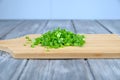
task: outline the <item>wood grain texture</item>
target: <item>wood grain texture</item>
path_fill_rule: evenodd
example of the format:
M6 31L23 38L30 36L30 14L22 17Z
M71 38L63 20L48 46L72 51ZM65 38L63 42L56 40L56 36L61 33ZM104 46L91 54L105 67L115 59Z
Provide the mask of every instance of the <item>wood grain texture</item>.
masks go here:
M84 60L30 60L27 65L22 75L21 76L20 80L62 80L60 79L65 80L75 80L73 79L80 80L94 80L91 77L91 75L88 69L87 64Z
M11 31L18 25L23 21L11 20L12 21L8 20L10 21L4 20L0 20L0 38L1 38Z
M120 20L98 20L99 23L105 27L105 28L113 33L118 34L120 34Z
M90 73L87 63L83 60L79 59L81 60L29 60L28 64L27 65L20 78L20 80L34 80L32 79L37 80L62 80L60 79L65 80L74 80L72 79L81 80L79 79L84 80L93 80L93 78L91 74ZM50 20L47 24L43 31L42 31L43 33L49 30L52 30L57 27L55 26L60 26L60 27L68 29L72 31L74 31L74 29L72 25L71 21L67 20ZM40 32L42 32L38 30L38 34ZM27 74L28 73L30 74Z
M96 80L114 80L112 79L116 80L120 80L120 60L114 59L106 59L108 60L104 59L99 60L101 59L90 59L88 60L89 62L90 68L92 69L94 76Z
M8 54L7 56L5 52L2 52L2 55L0 57L0 61L1 59L0 64L0 80L18 80L24 69L26 64L27 64L28 60L21 60L15 59L11 57L9 57L10 55ZM19 37L30 33L35 33L36 31L40 26L41 25L46 23L46 21L45 21L41 23L41 21L25 21L20 24L13 30L8 34L1 39L7 39ZM5 76L6 75L8 76Z
M31 34L36 33L36 32L39 28L40 26L41 28L41 25L45 25L46 21L32 20L27 20L17 26L17 28L16 28L9 34L3 37L5 38L2 39L8 39L15 38L23 36L27 34ZM45 26L43 26L43 27L44 27ZM13 34L14 34L14 35L13 36ZM12 37L11 38L11 36L12 36Z
M109 34L109 32L102 27L97 23L95 22L97 21L91 20L74 20L73 22L76 29L77 34L78 33L82 33L95 34Z
M113 34L85 34L86 40L85 40L86 42L84 46L82 47L72 47L74 46L67 47L56 49L49 49L49 51L46 51L46 48L45 48L41 46L36 46L35 48L31 48L30 45L26 46L24 46L24 44L26 41L25 36L20 38L13 39L7 40L1 40L0 43L0 50L2 50L8 52L15 58L32 58L49 59L57 59L74 58L120 58L120 36ZM31 38L35 38L41 36L38 34L39 35L32 34L34 35L26 35L29 36Z
M70 31L74 32L74 29L72 24L70 20L50 20L47 24L42 32L43 33L44 33L50 30L54 30L55 28L59 27L63 29L66 29ZM37 34L39 32L38 30Z
M19 76L22 70L23 70L27 60L19 60L7 57L0 57L0 61L1 59L0 64L0 80L17 80L17 79ZM8 76L5 76L6 75Z

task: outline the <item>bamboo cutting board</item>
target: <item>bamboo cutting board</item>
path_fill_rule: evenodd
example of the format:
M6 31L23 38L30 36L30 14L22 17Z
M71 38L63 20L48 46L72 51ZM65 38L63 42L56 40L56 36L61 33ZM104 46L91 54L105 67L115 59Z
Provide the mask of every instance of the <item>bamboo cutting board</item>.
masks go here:
M6 40L0 40L0 50L2 50L8 52L15 58L32 58L49 59L57 59L74 58L120 58L120 37L118 35L114 34L85 34L86 38L85 37L86 41L86 42L84 46L82 47L67 47L56 49L51 49L48 51L46 51L46 48L39 46L34 47L36 48L32 48L29 46L24 46L24 44L26 41L25 37L18 38L14 39ZM32 35L26 35L29 36L30 38L34 38L40 36L40 34L34 34Z

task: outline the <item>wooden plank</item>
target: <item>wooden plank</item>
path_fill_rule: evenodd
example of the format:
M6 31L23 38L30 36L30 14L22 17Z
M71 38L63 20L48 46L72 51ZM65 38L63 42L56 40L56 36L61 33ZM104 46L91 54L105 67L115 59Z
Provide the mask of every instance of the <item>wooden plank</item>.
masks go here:
M65 80L74 80L72 79L81 80L90 80L88 79L93 80L89 77L91 77L91 74L87 71L89 71L87 65L87 63L83 60L30 60L27 65L22 75L21 76L20 80L39 80L37 79L42 80L62 80L60 79Z
M5 20L4 21L0 20L0 39L2 37L11 31L13 30L11 29L13 29L23 21L17 20L13 20L9 21Z
M120 74L120 63L119 65L120 60L118 59L88 59L88 63L90 67L90 69L93 75L95 80L114 80L112 79L117 80L119 80L120 79L119 75L120 76L119 72ZM95 23L101 25L100 27L103 27L104 30L100 29L99 30L100 33L104 33L105 32L102 32L106 30L109 34L111 31L108 31L111 29L108 29L110 28L106 29L107 27L106 28L107 24L106 26L104 24L100 23L99 23L95 21ZM95 29L97 28L93 27L93 32L98 32L94 30L97 30ZM114 29L118 30L119 32L119 30L117 27L116 29L113 25L112 28L114 27ZM89 29L88 31L90 32L92 30ZM101 22L104 22L104 20L101 20ZM87 31L83 32L86 33L87 33ZM116 33L118 32L114 32L112 33ZM80 22L79 24L81 24ZM84 25L86 25L85 23ZM107 20L106 21L107 23ZM81 30L80 31L81 33Z
M94 60L96 59L89 59L89 64L91 69L92 69L94 76L96 80L114 80L112 79L116 80L120 80L120 60L113 59L109 59L105 60L107 59L100 59L102 60L98 59Z
M11 57L8 56L10 55L5 55L5 51L2 55L1 57L0 55L0 61L1 59L0 64L0 80L10 80L8 79L14 80L18 80L20 76L20 75L24 69L28 61L29 60L23 60L15 59ZM32 21L24 21L24 22L20 24L13 30L7 35L2 39L7 39L12 38L19 37L23 35L31 33L35 33L38 28L40 27L41 23L41 21L36 21L38 22L34 21L36 22ZM42 24L45 24L46 21L43 22L42 20Z
M17 38L18 39L5 40L1 40L0 43L0 50L3 50L7 52L7 51L10 52L11 55L15 58L32 58L49 59L56 59L73 58L120 58L120 36L112 34L96 34L92 35L90 34L86 34L85 36L86 42L83 47L72 47L74 46L67 47L56 49L49 49L49 51L46 51L46 48L45 48L41 46L36 46L35 48L31 48L30 45L24 46L24 44L26 41L25 37ZM41 35L37 35L33 34L34 35L27 35L31 38L34 37L38 37Z
M25 64L26 64L27 60L19 60L11 58L5 57L0 57L0 61L1 59L0 64L0 80L10 80L8 79L14 80L18 80L16 79L20 76L19 75L24 68ZM7 75L7 76L6 77L6 75Z
M32 79L36 80L40 79L41 80L41 79L46 80L62 80L60 79L65 80L74 80L72 79L81 80L79 79L83 80L88 79L93 80L93 78L89 71L87 63L83 60L79 59L81 60L29 60L29 61L22 75L21 74L20 80L34 80ZM55 26L60 26L60 27L68 29L72 31L74 31L74 28L72 26L71 21L67 20L51 20L51 22L50 20L43 31L43 33L49 30L53 30L53 29L57 27ZM40 32L39 30L38 32Z
M89 20L74 20L73 22L76 29L77 34L78 33L82 33L95 34L105 34L108 33L106 34L110 33L107 31L97 23L95 21Z
M11 33L5 36L5 35L3 39L11 39L11 38L17 38L17 37L20 37L26 35L26 34L33 34L33 33L36 33L37 30L38 30L38 28L40 27L40 25L44 25L45 23L44 21L41 22L41 21L37 21L37 20L35 21L30 20L30 21L24 21L23 23L17 26L17 28L14 29ZM41 24L42 23L42 24ZM42 26L41 26L42 27ZM44 27L44 26L43 27ZM14 34L14 35L13 34ZM11 37L12 36L12 37Z
M115 34L120 34L120 20L99 20L98 22L104 27L108 30Z
M53 30L59 27L63 29L66 29L70 31L74 32L74 27L73 29L72 24L70 20L50 20L42 32L43 33L44 33L50 30ZM38 32L39 32L39 31L38 30Z

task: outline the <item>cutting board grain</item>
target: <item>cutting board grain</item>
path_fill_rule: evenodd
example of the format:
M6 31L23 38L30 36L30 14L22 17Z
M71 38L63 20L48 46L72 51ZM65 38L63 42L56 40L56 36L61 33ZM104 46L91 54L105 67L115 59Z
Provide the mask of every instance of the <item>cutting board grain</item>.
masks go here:
M73 46L67 47L56 49L49 49L49 51L46 50L46 48L39 46L34 47L36 48L31 48L30 45L24 46L24 44L26 41L25 36L20 38L13 39L7 40L1 40L0 43L0 50L2 50L8 52L15 58L32 58L49 59L56 59L60 58L58 59L71 58L120 58L120 37L118 35L114 34L85 34L86 44L82 47L71 47ZM32 34L30 35L26 35L29 36L30 38L34 38L40 36L40 34Z

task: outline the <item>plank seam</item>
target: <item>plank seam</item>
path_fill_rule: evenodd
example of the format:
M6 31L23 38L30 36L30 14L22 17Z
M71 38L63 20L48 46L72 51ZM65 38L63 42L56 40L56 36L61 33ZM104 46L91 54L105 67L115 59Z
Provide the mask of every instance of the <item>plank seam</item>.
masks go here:
M49 21L48 19L45 23L43 28L41 29L42 33L41 34L45 33L44 32L45 27L46 28Z
M93 78L93 80L96 80L92 70L90 65L88 61L89 60L84 60L86 61L91 74Z
M1 37L0 38L0 39L4 39L4 38L7 34L11 32L16 28L17 28L17 26L21 24L23 21L19 22L16 26L15 24L15 27L14 27Z
M25 64L23 69L19 75L17 80L21 80L20 79L23 73L27 66L29 60L28 58Z
M96 20L95 19L96 23L97 23L106 30L110 33L112 34L113 32L110 30L103 24Z
M75 25L72 19L71 21L72 25L74 29L74 32L77 33L77 31L75 27Z

